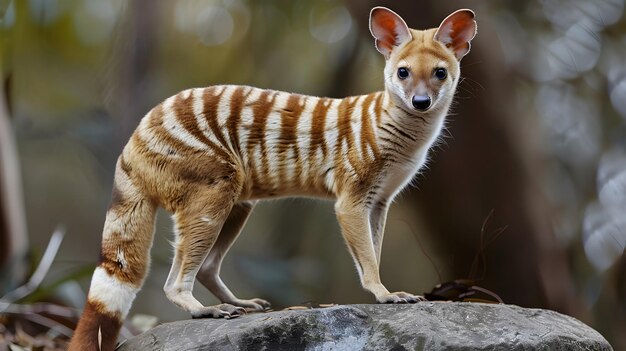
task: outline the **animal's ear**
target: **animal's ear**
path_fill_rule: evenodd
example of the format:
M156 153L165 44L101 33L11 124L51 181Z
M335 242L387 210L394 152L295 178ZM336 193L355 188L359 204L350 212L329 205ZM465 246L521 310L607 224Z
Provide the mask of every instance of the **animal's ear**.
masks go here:
M474 19L475 15L473 11L468 9L462 9L454 12L444 19L435 33L434 39L442 43L453 51L459 61L470 51L470 42L475 36L477 32L477 24Z
M396 47L412 39L412 37L408 27L402 18L390 9L383 7L374 7L370 13L370 31L376 40L375 43L377 50L384 55L387 60L390 56L391 52L395 46Z

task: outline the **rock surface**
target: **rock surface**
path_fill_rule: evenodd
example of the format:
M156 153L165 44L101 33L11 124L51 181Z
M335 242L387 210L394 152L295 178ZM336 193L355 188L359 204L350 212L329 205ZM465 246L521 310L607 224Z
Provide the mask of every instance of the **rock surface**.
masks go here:
M162 324L123 343L118 350L352 350L483 350L612 350L611 346L598 332L574 318L547 310L522 308L517 306L473 303L424 302L411 305L346 305L327 308L252 314L231 320L215 319L187 320Z

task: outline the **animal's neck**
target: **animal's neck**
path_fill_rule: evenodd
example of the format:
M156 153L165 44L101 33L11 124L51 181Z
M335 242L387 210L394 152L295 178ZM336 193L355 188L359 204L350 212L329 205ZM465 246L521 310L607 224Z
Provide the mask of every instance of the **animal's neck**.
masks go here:
M418 153L425 152L434 142L440 134L448 108L447 107L422 114L408 110L394 101L389 92L383 90L382 116L378 125L378 129L379 141L383 150L390 154L398 154L401 158L405 158L409 161Z

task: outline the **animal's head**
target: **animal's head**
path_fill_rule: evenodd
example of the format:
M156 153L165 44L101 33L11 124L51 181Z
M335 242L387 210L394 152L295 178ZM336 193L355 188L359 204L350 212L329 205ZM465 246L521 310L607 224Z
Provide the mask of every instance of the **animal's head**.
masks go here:
M370 30L375 39L376 48L386 59L384 74L386 88L395 104L408 112L423 114L449 106L460 75L460 61L470 50L470 42L476 34L477 28L473 11L466 9L456 11L445 18L438 28L423 30L410 29L399 15L389 9L382 7L374 7L370 14Z

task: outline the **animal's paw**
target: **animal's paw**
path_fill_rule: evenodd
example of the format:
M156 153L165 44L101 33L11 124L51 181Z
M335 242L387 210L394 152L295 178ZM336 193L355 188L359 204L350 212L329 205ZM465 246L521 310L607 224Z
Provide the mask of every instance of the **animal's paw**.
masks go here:
M238 317L246 313L244 308L225 303L219 305L204 307L198 310L191 312L193 318L224 318L229 319Z
M233 305L238 306L244 308L248 311L253 312L263 311L270 308L271 304L267 301L263 299L257 298L247 300L243 299L238 299L229 303Z
M426 299L424 297L404 292L393 292L377 297L377 303L415 303L421 301L425 301Z

